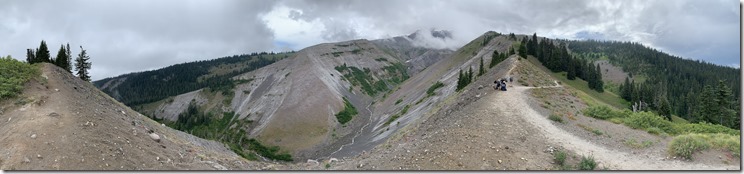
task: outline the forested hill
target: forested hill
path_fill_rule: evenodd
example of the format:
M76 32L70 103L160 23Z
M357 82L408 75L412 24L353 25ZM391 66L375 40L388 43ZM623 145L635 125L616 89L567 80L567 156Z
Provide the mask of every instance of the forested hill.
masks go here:
M291 56L295 52L279 53L269 53L263 52L249 54L237 55L208 60L177 64L156 70L126 74L116 77L103 79L93 82L95 86L124 104L130 106L157 101L169 97L207 87L217 91L229 92L232 87L236 82L230 79L231 77L263 67L277 61Z
M624 71L629 72L631 78L621 85L620 93L623 98L634 103L641 101L649 104L648 109L657 111L664 115L674 114L693 122L709 122L739 129L739 115L740 109L738 100L741 93L740 88L740 73L741 69L722 66L696 60L683 59L642 45L638 43L607 41L589 41L566 41L570 50L575 54L586 59L609 59L610 63L621 67Z

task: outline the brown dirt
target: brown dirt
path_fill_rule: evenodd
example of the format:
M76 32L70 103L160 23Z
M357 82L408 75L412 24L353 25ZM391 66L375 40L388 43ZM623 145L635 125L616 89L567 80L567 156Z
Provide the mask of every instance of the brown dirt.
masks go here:
M665 143L654 143L654 147L629 153L622 143L599 143L608 139L593 137L581 128L568 128L548 119L544 109L540 111L539 103L530 97L530 90L550 90L563 91L563 87L559 85L539 87L526 87L515 83L507 92L495 91L490 88L479 89L474 87L488 82L479 79L467 89L456 99L461 101L472 100L472 102L458 103L452 108L446 107L414 127L402 131L368 153L364 153L353 159L345 160L333 165L332 169L361 170L533 170L559 169L557 165L552 164L553 159L552 152L561 149L569 152L568 164L576 164L580 156L593 156L599 164L597 169L626 170L704 170L740 169L738 164L714 164L706 162L696 162L668 159L658 153L647 153L666 147ZM655 138L639 131L604 121L582 120L570 120L566 125L576 127L576 123L599 129L612 137L617 137L613 141L617 142L630 136L640 141ZM565 96L566 100L574 100Z
M97 90L91 83L82 81L54 65L44 64L42 68L42 77L27 83L21 97L1 102L0 128L0 169L5 170L202 170L229 169L260 169L270 164L246 161L219 143L198 138L161 125L141 115ZM150 138L148 131L152 131L161 137L161 141L157 142ZM23 100L30 102L17 102Z

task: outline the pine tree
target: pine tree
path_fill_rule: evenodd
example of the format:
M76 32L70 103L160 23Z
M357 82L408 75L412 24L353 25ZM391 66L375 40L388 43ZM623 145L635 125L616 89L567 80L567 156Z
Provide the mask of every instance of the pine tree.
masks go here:
M567 79L570 80L574 80L576 77L576 72L575 61L573 60L569 60L568 64L567 73Z
M729 127L733 126L732 121L734 119L739 119L735 114L737 112L732 109L733 99L730 88L727 86L723 80L719 80L718 86L715 91L715 106L717 106L718 113L717 116L717 123Z
M509 55L512 55L516 54L514 49L512 46L509 50Z
M483 66L483 59L481 56L480 60L479 71L477 76L482 76L485 72L485 70Z
M462 68L461 70L460 68L458 75L457 86L456 90L458 91L462 89L464 85L463 86L464 81Z
M493 50L495 51L493 52L491 60L489 64L489 68L491 68L497 64L497 59L500 59L500 54L497 50Z
M26 58L27 63L31 64L36 63L37 63L37 61L35 57L35 53L33 49L27 49L27 60Z
M620 88L621 92L621 97L626 100L629 101L630 101L632 92L632 87L630 83L630 81L628 77L626 77L624 82L621 86Z
M65 69L66 71L71 72L70 66L70 55L67 54L68 51L66 49L64 45L62 45L59 50L56 58L54 64L61 68Z
M469 67L468 73L466 74L468 74L467 83L464 85L469 85L473 80L473 74L472 67Z
M80 54L78 56L75 60L76 61L75 66L76 66L77 76L81 79L85 81L90 81L89 69L91 68L91 63L87 61L91 58L87 55L86 50L84 50L82 46L80 46L81 50Z
M526 43L522 43L524 44L520 44L518 52L519 52L519 56L523 58L527 58L527 56Z
M599 64L597 64L596 67L595 84L595 90L601 93L604 92L603 86L603 82L601 73L601 69Z
M667 97L661 97L659 103L658 111L659 115L664 116L667 120L671 121L671 107L669 101L665 98Z
M73 69L72 64L72 54L69 43L67 43L66 48L67 61L66 68L67 66L66 70L71 73L72 67Z
M43 62L52 63L50 56L50 55L46 42L42 40L38 49L36 52L35 56L37 60L37 62Z

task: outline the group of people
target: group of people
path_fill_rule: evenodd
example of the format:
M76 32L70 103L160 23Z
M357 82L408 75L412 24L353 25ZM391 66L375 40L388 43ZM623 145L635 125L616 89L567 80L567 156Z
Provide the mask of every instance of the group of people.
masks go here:
M507 78L501 78L501 79L494 81L495 86L494 87L496 90L507 91L507 87L506 82L507 82ZM512 77L508 77L508 81L511 83L513 81Z

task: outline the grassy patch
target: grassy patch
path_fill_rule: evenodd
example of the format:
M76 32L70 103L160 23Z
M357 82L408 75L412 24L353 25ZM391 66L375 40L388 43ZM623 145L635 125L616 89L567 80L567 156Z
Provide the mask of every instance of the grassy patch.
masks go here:
M718 134L700 134L694 133L690 134L680 135L674 138L669 145L668 150L670 154L688 159L692 159L692 155L697 152L711 148L715 148L728 151L739 158L741 150L740 143L740 135Z
M597 163L593 157L594 156L585 157L587 156L582 156L581 160L578 165L577 168L580 170L593 170L596 168L597 164Z
M0 99L5 99L14 97L21 93L23 89L23 85L32 78L38 76L40 72L38 67L33 65L16 60L8 56L9 57L0 58L0 77Z
M403 100L402 99L398 99L395 103L395 105L396 105L402 102Z
M554 162L559 165L562 166L566 165L565 164L565 162L567 155L567 153L563 151L559 150L554 153Z
M548 119L549 119L556 122L560 123L564 123L564 120L561 118L562 117L556 114L552 114L550 115L549 115Z
M645 140L641 142L639 142L636 140L632 138L627 140L623 143L626 145L633 148L645 148L649 147L654 144L653 143L652 141Z
M352 104L344 97L343 99L345 108L340 112L335 115L338 121L342 124L344 124L350 121L353 117L354 116L358 114L358 112Z
M410 109L410 105L406 105L400 112L394 115L392 115L384 125L386 126L390 124L396 120L400 117L406 114L409 109Z
M436 83L431 86L431 87L427 89L427 97L435 95L435 91L439 88L444 87L444 84L442 82L438 81Z
M538 60L534 59L528 59L532 64L536 65L545 72L550 72L549 74L554 78L559 80L561 84L569 86L579 91L579 98L581 99L590 106L593 106L599 104L603 104L612 106L616 108L627 108L628 105L629 107L629 103L623 99L618 95L610 91L606 91L602 93L589 89L587 82L579 78L572 80L568 80L566 76L566 72L562 72L554 73L543 66Z
M578 126L587 131L594 133L594 134L600 136L598 135L603 135L603 131L602 133L601 130L598 130L588 126L581 124L575 124Z

